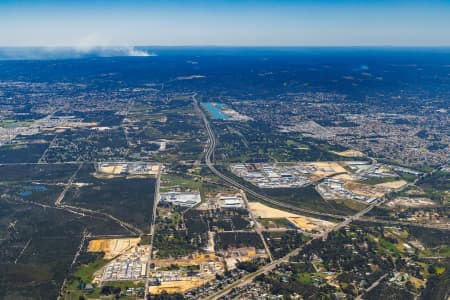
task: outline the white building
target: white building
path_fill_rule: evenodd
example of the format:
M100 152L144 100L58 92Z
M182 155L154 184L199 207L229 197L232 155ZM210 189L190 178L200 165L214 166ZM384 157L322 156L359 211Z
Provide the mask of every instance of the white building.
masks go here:
M201 201L201 197L199 192L167 192L169 193L164 193L160 194L160 201L163 203L170 203L177 206L186 207L192 207L200 203Z

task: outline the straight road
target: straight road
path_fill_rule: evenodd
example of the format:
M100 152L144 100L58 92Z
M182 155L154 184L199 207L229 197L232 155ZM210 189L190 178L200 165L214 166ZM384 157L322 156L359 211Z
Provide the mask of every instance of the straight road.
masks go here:
M270 250L269 246L268 246L262 233L263 230L262 229L260 225L257 221L249 207L248 202L247 196L243 190L240 190L240 191L246 207L253 222L254 231L258 234L263 244L271 262L273 261L273 257Z
M158 171L156 183L155 187L154 202L150 227L150 236L151 234L150 245L149 257L148 259L146 277L145 284L144 299L147 299L148 296L151 265L152 256L155 228L156 212L159 200L160 181L162 168L164 166L160 165Z
M385 274L382 276L377 280L369 287L360 295L355 298L355 300L362 300L364 295L372 290L378 286L389 274Z

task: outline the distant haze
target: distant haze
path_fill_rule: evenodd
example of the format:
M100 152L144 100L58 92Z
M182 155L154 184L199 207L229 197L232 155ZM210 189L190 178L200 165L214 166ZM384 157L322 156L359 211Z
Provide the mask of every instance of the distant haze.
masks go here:
M120 46L117 50L132 56L151 55L151 53L135 52L134 45L171 45L263 46L382 46L386 45L401 46L450 46L450 1L442 1L430 0L426 1L378 0L373 1L339 0L296 1L280 0L259 1L253 0L208 1L204 0L160 0L148 1L130 0L126 1L104 0L54 1L27 0L17 1L5 0L0 2L0 46L71 46L80 53Z

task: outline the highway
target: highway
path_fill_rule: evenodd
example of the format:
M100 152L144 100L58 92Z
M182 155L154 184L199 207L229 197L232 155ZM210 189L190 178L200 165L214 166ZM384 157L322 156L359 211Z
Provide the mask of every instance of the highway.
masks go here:
M217 145L217 141L208 119L203 111L200 107L196 98L196 93L192 97L196 111L198 112L203 120L206 129L208 134L208 145L206 150L205 159L206 164L211 171L217 176L226 182L235 187L243 190L249 194L262 201L268 203L272 204L276 206L284 208L290 211L295 212L306 213L320 216L331 217L341 219L345 218L344 216L340 215L318 212L313 210L302 208L279 201L258 193L251 189L246 186L239 183L233 179L225 175L215 168L212 158L214 154Z
M155 228L156 212L159 200L160 181L162 168L163 167L160 163L158 170L158 173L156 179L155 191L154 196L154 202L150 227L150 236L151 234L150 245L149 258L147 263L147 267L145 284L144 295L144 299L147 299L148 296L151 265L152 256Z

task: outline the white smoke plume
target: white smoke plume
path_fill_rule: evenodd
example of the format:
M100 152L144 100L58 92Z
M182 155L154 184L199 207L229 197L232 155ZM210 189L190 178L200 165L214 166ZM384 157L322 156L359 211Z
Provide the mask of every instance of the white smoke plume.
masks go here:
M97 56L104 57L129 56L140 57L157 56L154 53L145 51L146 50L137 49L133 46L119 46L115 45L110 41L106 39L101 36L95 34L91 34L81 39L76 43L75 50L82 54L99 55Z
M149 52L145 50L138 49L133 46L94 46L89 48L74 48L79 57L87 56L110 57L143 57L156 56L156 54L152 52Z
M0 48L0 60L47 60L70 59L94 57L101 57L105 58L110 57L145 57L158 56L153 52L136 48L132 46L116 46L112 47L93 47L89 49L82 49L71 47L54 47L10 48Z
M146 57L157 56L154 52L148 51L144 49L133 46L119 46L113 45L108 41L102 39L95 35L89 35L75 43L75 45L71 47L44 47L22 48L0 48L0 60L22 59L29 60L65 59L91 57Z

